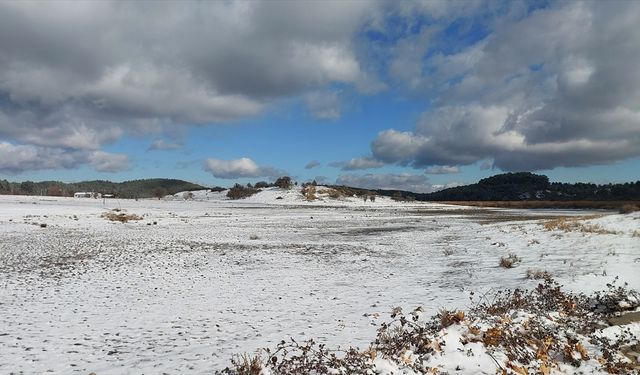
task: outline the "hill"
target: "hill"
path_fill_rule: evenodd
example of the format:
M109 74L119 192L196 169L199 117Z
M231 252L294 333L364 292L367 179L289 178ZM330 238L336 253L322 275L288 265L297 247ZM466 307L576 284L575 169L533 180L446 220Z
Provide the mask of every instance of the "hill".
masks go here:
M84 181L75 183L65 183L57 181L50 181L34 182L30 181L18 182L10 182L6 180L0 180L0 194L37 195L62 196L72 196L76 192L98 192L104 194L112 194L117 197L124 198L141 198L158 197L182 191L202 190L207 188L200 185L177 179L170 179L159 178L155 179L144 179L119 182L114 182L103 180Z
M524 201L532 200L537 201L621 201L640 200L640 181L617 184L607 184L601 185L590 183L550 183L548 177L527 172L501 174L480 180L478 183L464 186L450 188L423 195L418 199L433 201Z

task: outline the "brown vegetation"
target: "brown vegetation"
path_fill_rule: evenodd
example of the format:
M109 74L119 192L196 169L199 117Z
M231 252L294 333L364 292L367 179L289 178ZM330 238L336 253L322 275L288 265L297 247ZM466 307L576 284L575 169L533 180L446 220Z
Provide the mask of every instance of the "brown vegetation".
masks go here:
M510 254L506 257L501 257L499 264L501 267L509 269L515 267L517 263L518 263L522 260L514 254Z
M310 184L306 184L308 185L303 186L302 191L301 191L307 201L312 201L317 199L316 192L316 186Z
M542 201L441 201L437 203L479 207L507 208L520 209L601 209L616 210L629 205L638 207L639 202L627 201Z
M605 229L598 225L583 223L581 221L601 217L598 215L588 215L590 216L572 217L559 217L542 223L545 229L550 230L560 230L566 232L578 231L584 233L607 234L617 234L617 232Z
M526 272L526 277L527 279L536 280L541 280L550 279L552 275L548 272L544 270L534 269L528 269Z
M227 375L253 375L267 373L274 375L331 374L370 374L379 373L373 361L378 357L398 365L401 371L430 374L444 374L439 368L429 367L432 357L444 354L446 328L455 325L460 335L460 344L480 343L482 352L477 353L469 346L465 353L469 356L486 353L494 360L500 374L550 374L551 369L572 366L576 368L593 357L599 365L598 372L625 374L636 373L635 365L626 359L624 350L639 340L624 329L615 339L607 339L600 334L600 328L612 317L640 307L640 297L636 291L608 284L608 290L587 295L564 292L553 280L547 278L533 290L525 291L517 289L500 292L489 298L482 296L468 312L444 310L427 320L420 319L422 309L418 308L406 315L400 308L393 308L390 322L382 322L375 339L366 350L354 348L333 350L312 340L300 343L293 339L282 341L273 349L264 349L263 355L234 357L231 367L217 373ZM548 318L554 312L553 319Z
M236 184L228 191L227 196L228 197L233 200L244 199L253 195L259 192L261 190L253 188Z
M114 209L114 210L107 212L103 213L101 216L110 221L116 221L124 223L125 223L132 220L136 221L144 219L143 218L137 215L133 214L128 214L123 212L122 213L120 209Z

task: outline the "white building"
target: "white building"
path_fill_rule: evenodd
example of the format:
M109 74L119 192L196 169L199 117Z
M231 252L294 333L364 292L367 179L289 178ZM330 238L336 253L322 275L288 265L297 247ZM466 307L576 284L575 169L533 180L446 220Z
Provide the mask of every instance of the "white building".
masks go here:
M101 194L100 193L92 192L75 192L74 194L74 198L100 198L101 196Z

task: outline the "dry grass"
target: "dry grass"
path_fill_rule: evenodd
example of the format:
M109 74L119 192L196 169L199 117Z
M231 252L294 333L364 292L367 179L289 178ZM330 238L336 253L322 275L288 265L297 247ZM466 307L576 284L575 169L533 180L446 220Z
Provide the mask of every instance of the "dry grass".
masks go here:
M142 220L143 218L137 215L133 214L128 214L123 212L122 213L120 209L114 209L114 210L107 212L103 213L101 216L110 221L116 221L120 222L125 223L132 220L135 221Z
M547 271L538 269L528 269L525 275L527 279L536 280L544 280L549 279L551 278L551 274Z
M232 357L232 363L237 375L261 375L263 367L262 360L259 355L253 356L246 354L242 354L244 355Z
M326 189L322 189L317 191L318 194L324 194L328 195L329 198L335 199L339 199L345 197L345 196L342 192L332 188L328 188Z
M638 207L640 202L628 201L440 201L439 203L468 206L481 207L509 208L520 209L541 209L545 208L560 209L601 209L618 210L627 205Z
M517 263L518 263L522 260L514 254L510 254L506 257L501 257L499 264L501 267L509 269L515 267Z
M312 201L317 199L316 192L316 186L312 185L307 185L305 186L304 186L301 192L307 201Z
M545 229L550 231L555 230L560 230L566 232L578 232L600 234L618 234L618 232L605 229L598 225L583 223L580 221L588 220L600 217L600 215L588 215L590 216L572 217L559 217L542 223Z

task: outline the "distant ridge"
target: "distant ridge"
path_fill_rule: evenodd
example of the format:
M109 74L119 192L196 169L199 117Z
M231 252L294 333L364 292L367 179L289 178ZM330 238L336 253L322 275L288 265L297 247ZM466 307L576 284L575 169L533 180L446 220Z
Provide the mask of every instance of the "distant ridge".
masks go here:
M616 184L568 183L550 182L547 176L524 172L500 174L480 180L478 183L469 185L450 188L424 195L422 200L445 201L580 201L584 200L593 201L621 201L640 200L640 181Z
M484 179L474 184L449 188L431 193L418 193L402 190L372 189L344 186L328 185L346 195L370 195L374 193L383 196L388 196L401 201L446 201L450 202L461 201L553 201L557 202L582 201L640 201L640 181L614 184L570 183L550 182L547 176L526 172L498 174ZM204 190L208 188L201 185L177 179L156 178L125 181L120 183L103 180L86 181L74 183L65 183L57 181L28 182L10 182L0 179L0 194L71 196L78 191L89 191L115 195L121 198L141 198L160 197L186 191Z
M75 183L65 183L57 181L50 181L34 182L30 181L20 182L9 182L6 180L0 180L0 194L38 195L61 196L72 196L76 192L97 192L105 194L112 194L117 197L124 198L141 198L160 197L182 191L202 190L207 188L200 185L182 180L176 179L154 178L156 179L147 179L133 180L121 182L114 182L103 180L84 181Z
M550 182L547 176L526 172L500 174L480 180L478 183L450 188L431 193L416 193L408 191L399 190L347 188L357 192L368 191L399 200L437 201L574 201L640 201L640 181L615 184L571 183Z

